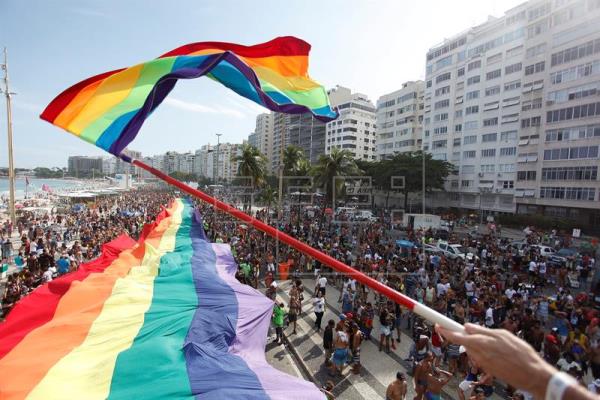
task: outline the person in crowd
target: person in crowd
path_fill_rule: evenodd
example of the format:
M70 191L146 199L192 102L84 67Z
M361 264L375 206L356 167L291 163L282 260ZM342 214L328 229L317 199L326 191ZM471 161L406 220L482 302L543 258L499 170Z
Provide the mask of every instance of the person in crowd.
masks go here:
M393 382L389 384L386 390L386 400L405 400L407 392L407 383L403 372L396 372L396 378Z
M334 342L333 344L334 337L335 325L335 321L332 319L330 319L327 324L324 330L323 337L323 345L325 356L325 365L330 366L332 362L331 358L333 353L334 347Z
M325 309L325 300L322 294L319 290L316 294L316 296L313 300L313 305L315 316L315 323L314 325L318 332L319 331L321 330L321 323L322 319Z

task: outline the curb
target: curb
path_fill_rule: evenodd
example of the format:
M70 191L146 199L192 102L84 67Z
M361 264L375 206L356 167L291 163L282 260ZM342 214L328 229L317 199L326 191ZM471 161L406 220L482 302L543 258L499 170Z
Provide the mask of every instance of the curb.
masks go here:
M318 387L320 387L318 382L315 377L311 372L307 365L304 361L294 345L288 338L284 332L283 336L283 340L286 346L289 350L300 369L305 378L307 378L314 384Z

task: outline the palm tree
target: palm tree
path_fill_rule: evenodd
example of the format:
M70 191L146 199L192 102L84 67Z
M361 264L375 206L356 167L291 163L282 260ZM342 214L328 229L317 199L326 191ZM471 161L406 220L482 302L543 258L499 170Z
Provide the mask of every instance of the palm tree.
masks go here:
M238 171L238 176L249 178L251 178L251 182L252 192L256 188L262 186L265 182L266 163L267 163L266 157L255 147L244 143L241 150L241 154L233 157L233 161L239 162Z
M305 159L305 157L303 149L294 145L290 145L284 149L283 156L284 175L290 176L291 175L295 175L300 163Z
M278 195L276 190L268 186L262 190L261 195L261 199L264 204L266 207L267 214L267 218L269 217L269 213L271 206L275 203L277 199L277 195Z
M334 147L330 154L320 156L317 164L312 172L316 179L318 186L324 189L328 203L335 207L332 203L335 190L336 195L340 194L344 183L343 179L336 179L335 189L333 185L334 177L342 177L346 176L359 175L360 171L352 155L348 150L344 150Z

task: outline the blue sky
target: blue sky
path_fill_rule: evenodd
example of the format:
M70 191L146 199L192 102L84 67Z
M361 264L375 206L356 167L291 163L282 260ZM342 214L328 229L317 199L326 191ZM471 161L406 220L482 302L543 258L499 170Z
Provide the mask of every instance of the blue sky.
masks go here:
M416 2L396 0L290 0L280 1L122 0L1 0L0 46L8 47L11 91L18 92L13 101L15 163L16 167L65 166L69 155L103 155L100 150L37 118L48 102L68 86L95 74L145 61L186 43L213 40L250 44L261 43L277 36L295 35L312 44L310 75L328 88L338 84L366 94L374 101L382 94L398 89L404 81L424 78L425 54L428 48L471 26L485 21L488 15L499 15L523 1L519 0L423 0ZM144 155L161 153L168 150L184 151L197 149L203 144L216 142L215 133L222 133L221 141L240 142L254 129L255 117L262 108L207 79L180 82L170 96L145 124L131 148L142 151ZM5 104L3 98L0 105L0 166L7 166Z

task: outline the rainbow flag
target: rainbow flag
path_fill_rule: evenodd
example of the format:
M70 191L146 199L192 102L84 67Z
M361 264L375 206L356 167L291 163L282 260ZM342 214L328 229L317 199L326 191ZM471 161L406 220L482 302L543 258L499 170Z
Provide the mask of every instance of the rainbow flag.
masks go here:
M201 218L188 203L178 199L160 215L152 230L144 230L145 237L138 244L126 237L106 246L103 255L97 260L38 289L19 303L0 328L0 399L195 399L325 399L314 384L286 375L266 363L264 352L273 303L262 294L235 279L236 265L227 244L208 243Z
M308 56L311 45L295 37L279 37L271 41L252 46L220 42L202 42L185 45L169 52L151 61L97 75L78 83L64 91L49 104L40 117L117 156L134 139L146 118L164 100L179 79L191 79L206 75L245 97L272 111L290 113L300 113L311 112L316 118L325 122L337 118L337 114L330 106L328 97L324 88L308 77Z

